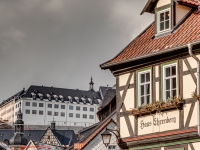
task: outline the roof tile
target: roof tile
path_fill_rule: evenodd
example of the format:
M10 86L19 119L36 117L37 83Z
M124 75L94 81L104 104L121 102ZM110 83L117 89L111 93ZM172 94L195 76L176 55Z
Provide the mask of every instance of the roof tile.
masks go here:
M200 40L200 12L197 10L195 10L178 29L174 32L168 35L158 38L154 38L155 32L155 22L150 25L143 33L134 40L119 54L116 57L105 63L102 65L109 65L113 63L117 63L122 62L126 60L131 59L145 55L161 51L166 49L175 47L199 40ZM191 3L196 1L198 0L186 0Z

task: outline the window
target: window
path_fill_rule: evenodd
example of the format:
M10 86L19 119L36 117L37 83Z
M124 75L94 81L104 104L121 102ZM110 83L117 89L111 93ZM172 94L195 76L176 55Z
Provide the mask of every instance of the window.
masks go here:
M171 63L173 64L163 65L163 99L166 100L169 98L175 98L173 97L177 96L178 92L176 91L178 91L177 87L178 83L176 82L178 82L177 77L177 63Z
M65 117L65 113L63 112L61 112L61 117Z
M25 112L25 114L30 114L30 110L26 109Z
M43 107L43 103L39 103L39 107Z
M108 150L116 150L116 146L114 145L109 145L108 148Z
M87 107L83 107L83 111L87 111Z
M59 105L58 104L54 104L54 108L59 108Z
M61 105L61 109L65 109L65 105Z
M73 106L69 105L69 110L73 110Z
M39 115L43 115L43 111L41 110L39 110Z
M170 8L157 12L158 24L157 23L158 28L158 32L160 32L165 31L170 29Z
M87 118L87 115L85 114L83 114L83 118Z
M69 113L69 117L73 117L73 113Z
M94 112L94 108L90 107L90 111L93 112Z
M54 112L54 116L58 116L58 112Z
M80 110L80 106L76 106L76 110Z
M149 69L144 71L138 72L138 105L141 106L143 104L149 104L151 101L151 70Z
M37 114L37 110L32 110L32 114Z
M90 115L89 117L90 119L94 119L94 115Z
M76 118L80 118L80 114L76 114Z
M48 111L47 114L47 115L51 116L52 115L52 111Z
M30 102L25 102L25 106L30 106Z
M37 107L37 103L36 102L32 102L32 106L35 107Z
M52 108L52 104L48 104L48 108Z

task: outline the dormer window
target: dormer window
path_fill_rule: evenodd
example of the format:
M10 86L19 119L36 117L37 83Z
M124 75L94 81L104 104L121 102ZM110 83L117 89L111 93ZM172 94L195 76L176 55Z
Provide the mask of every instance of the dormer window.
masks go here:
M38 95L41 101L42 99L43 101L43 94L39 93L38 94Z
M57 95L53 95L54 98L57 102L58 100L58 96Z
M36 95L33 91L31 94L34 101L35 99L36 101Z
M157 25L158 33L163 32L170 30L170 22L171 24L170 17L171 12L170 14L170 8L166 9L165 9L157 12Z
M59 95L59 98L62 100L60 101L64 101L64 97L61 95Z
M51 95L50 94L46 94L48 100L51 101Z

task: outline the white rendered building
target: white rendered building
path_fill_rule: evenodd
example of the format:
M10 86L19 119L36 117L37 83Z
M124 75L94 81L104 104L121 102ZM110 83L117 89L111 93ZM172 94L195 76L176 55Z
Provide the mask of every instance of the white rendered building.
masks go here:
M14 121L16 120L18 109L21 101L21 107L23 115L23 119L26 125L50 125L50 123L54 118L57 126L80 126L84 127L92 125L95 123L99 122L96 112L98 111L98 107L102 104L102 100L100 92L95 92L93 89L93 83L91 80L90 85L90 90L88 91L76 90L51 87L39 86L31 86L18 98L14 100Z

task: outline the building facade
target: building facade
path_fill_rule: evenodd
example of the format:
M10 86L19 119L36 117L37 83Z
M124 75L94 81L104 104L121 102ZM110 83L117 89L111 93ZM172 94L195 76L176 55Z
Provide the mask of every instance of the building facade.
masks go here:
M53 117L56 122L57 126L75 126L86 127L94 124L99 121L96 112L98 111L98 107L102 104L101 92L97 91L98 92L94 92L92 79L91 79L89 91L78 90L58 88L53 87L35 86L30 86L26 91L24 90L13 96L7 100L2 102L0 106L0 111L2 119L7 120L11 123L16 120L18 110L21 102L21 109L26 127L29 125L49 125L53 119Z
M110 69L116 78L116 98L117 104L116 108L117 116L117 126L122 139L117 142L122 149L133 150L198 150L200 145L200 106L199 99L200 95L199 86L200 77L199 74L200 44L200 38L199 34L200 28L200 2L197 0L149 0L143 10L141 14L145 12L152 13L155 17L155 21L137 37L115 57L101 65L101 69Z

